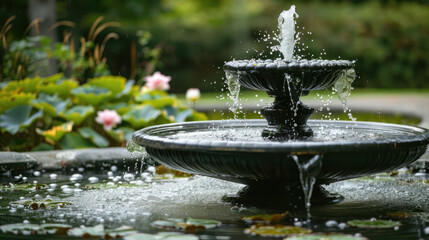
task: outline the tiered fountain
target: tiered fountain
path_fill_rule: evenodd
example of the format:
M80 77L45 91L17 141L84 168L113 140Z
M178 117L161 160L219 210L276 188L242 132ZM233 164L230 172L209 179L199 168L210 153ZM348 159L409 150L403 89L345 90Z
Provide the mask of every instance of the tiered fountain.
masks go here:
M261 110L266 120L232 120L196 122L160 125L146 128L134 133L133 141L146 148L147 153L157 161L171 168L189 173L207 176L245 184L245 188L236 195L223 197L225 200L240 203L272 204L277 201L282 204L302 198L302 189L308 206L314 183L313 202L338 202L342 196L327 193L320 185L343 180L397 169L407 165L418 159L426 150L429 140L429 131L419 127L369 122L307 120L314 110L301 103L299 98L312 90L325 89L335 84L338 91L342 82L350 82L354 79L353 62L342 60L297 60L293 58L294 38L294 7L285 12L279 18L282 27L280 33L281 45L280 49L286 58L281 60L241 60L228 62L223 66L229 80L237 81L243 87L259 90L264 90L276 99L272 105Z

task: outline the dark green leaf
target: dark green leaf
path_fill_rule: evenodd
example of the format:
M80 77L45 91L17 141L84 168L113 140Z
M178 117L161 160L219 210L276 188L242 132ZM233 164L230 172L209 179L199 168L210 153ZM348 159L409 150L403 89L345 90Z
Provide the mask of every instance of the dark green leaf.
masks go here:
M65 112L59 115L68 121L72 121L77 125L78 125L94 112L94 107L90 106L88 106L78 105L71 108Z
M80 136L79 134L75 133L67 133L59 142L59 144L62 149L71 149L88 148L92 148L96 146L93 144L88 140Z
M42 117L42 111L39 111L30 116L31 110L32 110L32 106L28 105L20 105L6 111L1 115L0 116L0 127L4 128L5 130L14 135L15 134L19 131L27 127L33 123L36 119Z
M109 143L106 138L105 138L89 127L82 127L84 128L79 128L78 130L80 134L83 138L88 139L93 143L99 147L105 147L109 146Z

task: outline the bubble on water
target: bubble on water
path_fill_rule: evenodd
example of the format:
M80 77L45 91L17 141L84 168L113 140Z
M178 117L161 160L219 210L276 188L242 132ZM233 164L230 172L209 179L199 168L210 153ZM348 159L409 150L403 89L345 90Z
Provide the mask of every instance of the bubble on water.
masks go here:
M109 176L113 176L113 172L112 171L108 171L107 174Z
M30 224L30 221L28 220L23 220L23 224Z
M338 228L343 230L344 229L347 227L347 224L343 222L338 224Z
M130 181L134 180L135 176L134 174L130 173L125 173L123 177L125 181Z
M336 227L338 225L337 221L333 220L328 220L325 224L326 227Z
M149 166L147 169L148 172L155 173L156 172L156 168L153 166Z
M86 170L82 167L79 167L78 170L78 172L84 172Z
M70 181L77 181L82 179L83 177L83 175L81 174L74 174L70 177Z
M429 235L429 227L425 227L424 229L424 233L428 235Z
M111 166L111 171L114 172L116 172L118 169L118 167L114 165Z
M94 177L89 177L88 180L90 183L96 183L100 180L98 178L93 176Z
M50 179L52 180L56 180L58 176L57 174L53 173L49 175Z

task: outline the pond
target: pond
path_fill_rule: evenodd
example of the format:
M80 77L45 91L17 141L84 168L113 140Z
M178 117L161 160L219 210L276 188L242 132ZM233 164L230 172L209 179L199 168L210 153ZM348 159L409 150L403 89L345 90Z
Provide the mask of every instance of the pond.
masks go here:
M0 179L2 184L0 195L0 225L14 223L29 223L33 224L54 223L66 224L76 228L91 227L102 224L106 230L126 225L139 232L152 233L171 231L154 227L153 222L173 218L204 219L220 221L220 225L210 229L187 229L200 239L280 239L267 237L252 236L243 232L253 224L242 220L243 217L261 214L288 213L277 223L291 226L306 227L316 232L338 232L374 239L429 239L429 228L425 228L429 220L429 178L424 172L413 173L408 169L330 184L325 188L331 192L336 192L344 196L345 200L335 205L312 206L312 215L311 222L307 222L306 213L304 206L286 204L281 207L265 207L261 208L231 205L221 200L223 195L237 192L243 185L200 176L184 176L158 168L158 174L154 174L155 167L149 167L147 171L140 172L140 162L136 162L135 170L118 165L105 166L105 170L95 171L87 171L83 168L69 169L59 172L30 171L12 176L3 175ZM59 234L31 236L7 234L2 233L0 239L61 239L70 237ZM356 227L351 220L372 220L376 220L391 220L390 225ZM35 180L40 187L34 188ZM177 228L176 231L186 232Z

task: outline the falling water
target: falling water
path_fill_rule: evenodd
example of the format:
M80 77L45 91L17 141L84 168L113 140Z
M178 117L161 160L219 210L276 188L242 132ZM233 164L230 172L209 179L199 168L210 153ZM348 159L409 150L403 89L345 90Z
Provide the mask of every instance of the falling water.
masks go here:
M286 10L281 13L278 19L278 28L280 32L279 35L279 39L280 45L279 49L282 53L285 61L292 61L293 57L295 42L296 44L295 35L295 22L294 17L300 17L295 11L295 5L292 5L289 10Z
M233 102L229 109L233 114L234 115L234 119L238 119L239 101L240 86L239 81L237 76L236 76L232 73L228 71L225 71L226 77L226 81L229 92L229 97Z
M355 121L357 119L352 116L352 115L349 108L347 106L348 97L351 95L352 86L351 86L356 77L356 74L354 69L349 69L347 70L343 70L339 77L335 83L333 89L337 92L339 100L340 100L343 106L343 109L345 113L349 112L348 115L350 119L351 120Z
M311 216L310 210L311 204L310 200L313 191L313 187L317 177L321 171L323 155L316 155L309 159L302 159L302 156L292 155L292 157L296 163L298 167L301 185L304 193L305 202L305 206L307 210L307 222L310 222Z

